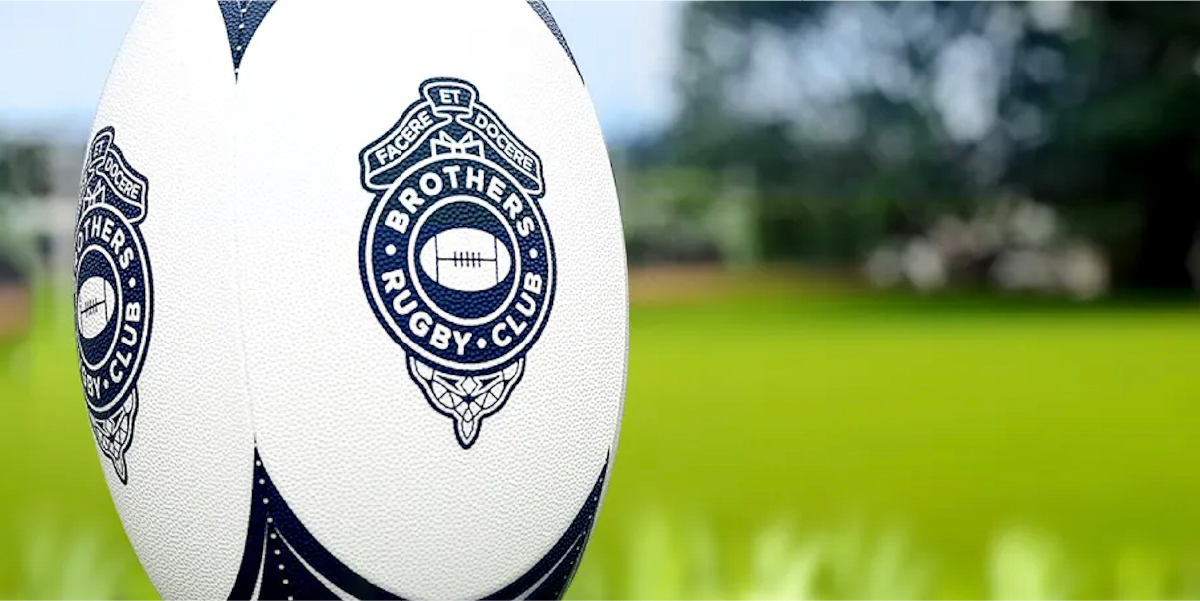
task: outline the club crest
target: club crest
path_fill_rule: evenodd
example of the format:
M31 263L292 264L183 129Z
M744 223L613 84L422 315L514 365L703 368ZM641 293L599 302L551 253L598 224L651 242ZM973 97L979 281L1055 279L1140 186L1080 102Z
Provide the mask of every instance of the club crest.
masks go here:
M107 126L96 134L89 145L81 188L81 198L75 233L75 317L80 373L92 429L101 451L111 462L122 484L128 482L125 456L131 445L138 406L137 381L145 356L150 334L152 307L150 266L139 226L146 217L148 186L147 179L130 165L115 142L115 129Z
M361 151L362 187L375 195L364 224L360 242L360 271L367 299L383 329L406 351L409 375L434 409L452 419L458 444L469 449L478 438L482 421L502 408L525 371L525 356L544 328L554 296L555 256L550 233L539 203L545 193L539 156L521 141L481 99L478 90L466 80L436 77L420 84L420 99L409 106L390 130Z

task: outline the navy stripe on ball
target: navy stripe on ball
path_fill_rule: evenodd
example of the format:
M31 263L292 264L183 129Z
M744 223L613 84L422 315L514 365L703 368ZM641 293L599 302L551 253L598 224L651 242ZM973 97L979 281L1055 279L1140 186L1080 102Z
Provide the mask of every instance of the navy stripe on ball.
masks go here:
M568 56L576 70L582 81L583 77L573 56L565 37L558 26L545 2L541 0L527 0L530 6L546 25L557 40Z
M340 561L317 540L292 511L272 480L256 447L254 455L253 490L246 537L240 569L227 599L234 600L267 599L336 599L343 593L357 599L387 599L403 601L402 597L371 582ZM611 456L606 461L590 493L574 519L557 542L528 571L483 599L561 599L572 581L589 539L597 514Z
M225 22L231 51L235 78L240 70L240 65L253 35L274 4L274 0L256 0L252 1L219 1L218 4Z

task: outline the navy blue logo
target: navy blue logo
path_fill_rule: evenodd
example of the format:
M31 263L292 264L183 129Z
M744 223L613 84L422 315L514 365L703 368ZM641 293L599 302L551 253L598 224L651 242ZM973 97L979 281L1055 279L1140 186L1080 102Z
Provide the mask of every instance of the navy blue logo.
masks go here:
M379 323L408 354L408 372L433 408L452 419L458 443L468 449L477 439L483 419L501 410L525 370L525 356L545 326L553 299L555 279L554 247L540 203L545 192L540 157L520 140L485 103L472 83L457 79L435 78L421 83L419 100L410 105L387 133L364 148L360 156L362 187L376 195L365 220L360 243L360 269L365 292Z
M125 455L131 446L138 403L137 381L145 356L150 334L152 307L150 266L139 226L146 217L148 181L128 163L115 141L115 129L107 126L96 134L89 145L81 188L81 199L75 233L75 313L79 367L92 429L101 451L108 457L121 481L128 483Z

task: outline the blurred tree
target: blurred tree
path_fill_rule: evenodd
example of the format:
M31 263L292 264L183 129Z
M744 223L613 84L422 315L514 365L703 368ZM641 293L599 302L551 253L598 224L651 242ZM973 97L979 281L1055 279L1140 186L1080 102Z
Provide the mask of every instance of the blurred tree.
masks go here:
M1137 209L1137 235L1123 274L1126 283L1144 289L1164 291L1192 289L1187 263L1200 223L1200 113L1195 108L1200 105L1200 5L1189 3L1122 2L1088 4L1078 8L1087 33L1064 40L1065 67L1070 76L1041 85L1037 97L1056 126L1045 144L1014 159L1009 179L1027 185L1037 196L1062 204L1105 202L1133 204ZM1032 42L1021 49L1032 58L1041 48ZM1035 88L1036 83L1026 80L1019 83ZM1026 92L1019 86L1013 86L1016 93Z
M1186 264L1200 218L1200 92L1200 5L1186 3L942 2L695 2L683 12L681 58L677 81L681 110L665 141L670 161L711 169L743 164L756 175L760 243L766 258L850 258L885 236L927 225L939 214L967 212L1013 189L1065 208L1069 216L1102 217L1108 222L1089 230L1116 260L1118 283L1161 290L1191 289Z
M49 161L49 149L39 143L17 142L7 142L0 140L0 257L6 264L28 266L30 250L28 240L12 227L14 220L13 213L16 209L13 201L29 197L44 197L52 191L51 171Z
M959 164L958 150L947 141L926 101L930 92L899 93L868 81L873 73L841 76L836 72L855 70L846 60L864 64L885 54L903 51L903 58L919 66L931 62L925 47L859 48L856 56L820 51L843 20L847 5L824 2L703 2L690 4L683 13L681 62L676 81L682 109L667 138L673 161L713 170L739 165L752 170L755 176L759 242L762 256L772 258L843 261L861 255L886 234L906 232L943 211L961 211L973 192L972 182ZM949 2L946 12L961 10ZM872 27L891 26L877 21Z
M49 164L48 150L45 146L35 143L21 143L0 144L0 196L18 197L29 196L40 197L49 194L52 185Z

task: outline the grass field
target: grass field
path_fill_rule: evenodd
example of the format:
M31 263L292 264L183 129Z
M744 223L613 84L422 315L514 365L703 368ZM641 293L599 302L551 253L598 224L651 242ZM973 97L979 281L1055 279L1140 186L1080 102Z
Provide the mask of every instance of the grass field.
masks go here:
M1069 307L847 298L776 291L701 300L667 300L633 305L628 399L615 471L594 537L569 598L1200 598L1200 314L1193 308ZM129 548L105 489L80 400L69 323L42 302L31 339L0 351L0 597L75 598L154 598Z

